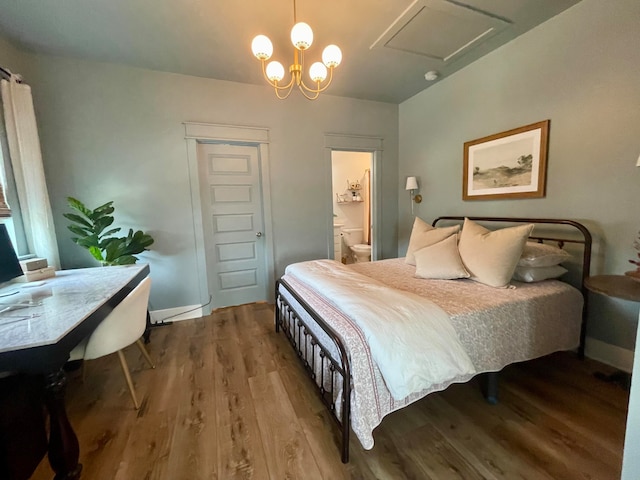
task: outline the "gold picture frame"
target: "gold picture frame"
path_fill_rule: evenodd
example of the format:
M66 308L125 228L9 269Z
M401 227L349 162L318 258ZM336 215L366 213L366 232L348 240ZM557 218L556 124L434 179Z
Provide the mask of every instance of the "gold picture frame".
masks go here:
M464 143L463 190L463 200L476 200L538 198L544 197L546 193L546 180L548 137L550 119Z

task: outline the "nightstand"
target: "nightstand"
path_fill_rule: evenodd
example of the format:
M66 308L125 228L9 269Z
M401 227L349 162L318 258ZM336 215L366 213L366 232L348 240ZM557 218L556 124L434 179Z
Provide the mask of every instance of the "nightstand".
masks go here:
M593 292L609 296L623 299L631 301L640 302L640 282L635 280L629 276L625 275L599 275L590 277L585 280L585 287Z
M640 282L626 275L596 275L585 279L585 287L592 292L608 296L636 302L640 302ZM630 388L631 380L631 375L622 371L608 375L602 374L594 374L603 380L620 384L627 390Z

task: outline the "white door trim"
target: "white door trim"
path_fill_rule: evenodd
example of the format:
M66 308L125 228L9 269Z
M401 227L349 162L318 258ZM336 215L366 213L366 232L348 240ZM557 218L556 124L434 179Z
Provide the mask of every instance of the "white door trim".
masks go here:
M382 137L374 136L334 133L324 133L324 139L325 149L326 183L329 193L326 197L328 201L327 228L327 243L328 249L327 258L334 258L333 218L332 175L332 165L331 154L332 150L347 151L358 151L369 152L373 154L372 167L373 200L372 205L373 242L371 260L379 260L382 250L382 238L380 226L382 222L381 194L382 188L382 163L383 141Z
M268 128L189 122L184 122L192 207L196 257L196 268L198 279L200 301L203 306L203 316L211 313L210 301L210 291L207 278L204 234L198 171L197 143L229 143L241 145L250 145L258 147L263 199L262 197L264 220L265 262L268 287L275 284L274 251L271 204L271 192L269 170L269 132ZM270 302L275 302L273 288L268 288Z

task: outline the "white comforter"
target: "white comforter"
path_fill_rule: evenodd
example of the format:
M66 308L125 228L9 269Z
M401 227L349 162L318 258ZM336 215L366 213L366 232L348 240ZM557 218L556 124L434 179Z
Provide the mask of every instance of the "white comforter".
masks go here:
M446 313L432 302L414 294L394 289L356 272L333 260L318 260L293 264L287 267L286 272L292 274L320 292L356 322L366 337L375 361L393 398L399 400L411 394L451 380L455 377L475 374L475 368L459 341Z

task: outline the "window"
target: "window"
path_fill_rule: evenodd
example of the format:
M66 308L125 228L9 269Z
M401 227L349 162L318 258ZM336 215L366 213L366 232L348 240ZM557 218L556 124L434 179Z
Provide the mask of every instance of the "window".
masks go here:
M11 168L6 133L2 111L2 103L0 99L0 223L5 224L10 237L16 251L19 257L28 257L29 253L22 220L19 207L15 185L13 178L13 172Z
M11 212L6 202L4 194L4 190L1 184L0 185L0 218L4 218L9 217L11 216Z

